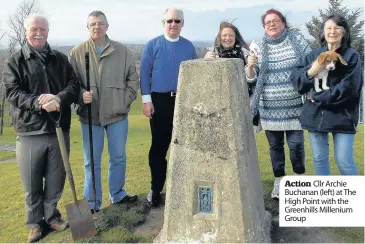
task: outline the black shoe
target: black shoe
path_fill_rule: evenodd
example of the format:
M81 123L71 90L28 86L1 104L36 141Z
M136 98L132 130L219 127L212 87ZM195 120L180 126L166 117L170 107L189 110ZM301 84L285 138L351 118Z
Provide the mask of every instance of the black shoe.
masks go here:
M96 213L97 213L101 210L97 210L91 209L91 213L93 214Z
M137 201L138 197L137 195L126 195L123 199L115 203L116 204L132 203Z
M161 201L161 196L160 192L152 192L152 204L151 202L152 207L158 207L160 205Z

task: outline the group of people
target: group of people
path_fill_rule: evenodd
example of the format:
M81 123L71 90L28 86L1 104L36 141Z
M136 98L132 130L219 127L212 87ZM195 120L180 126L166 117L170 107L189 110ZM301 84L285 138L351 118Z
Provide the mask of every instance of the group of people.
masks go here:
M289 26L286 19L281 12L271 8L263 14L261 18L265 33L263 38L257 42L258 51L248 47L237 28L232 23L222 22L213 49L207 52L204 58L243 58L249 90L250 102L253 119L254 131L264 130L270 147L270 155L273 173L275 177L274 186L271 194L271 198L279 198L280 179L285 175L285 162L284 139L285 135L290 153L290 159L294 173L299 175L305 173L305 153L303 129L308 131L312 152L313 163L317 175L330 175L329 149L328 134L333 134L335 160L341 175L358 175L356 163L354 159L354 140L359 119L360 99L363 82L362 63L359 53L351 47L351 41L350 28L345 18L337 14L329 15L322 26L322 32L319 40L323 46L313 51L302 35ZM330 89L317 92L313 90L315 77L324 66L318 62L317 58L321 53L327 51L335 51L346 61L347 65L336 63L336 69L329 72L327 80Z
M92 214L100 211L102 206L101 161L105 131L108 139L109 167L109 196L112 204L123 204L137 201L138 196L127 194L124 188L126 167L126 145L128 130L128 113L132 103L136 98L140 84L144 115L149 118L152 140L148 158L151 175L151 187L146 200L154 207L161 205L166 175L167 163L166 156L171 140L175 101L180 63L187 60L196 59L197 55L193 43L179 35L184 24L184 11L174 8L166 9L163 19L164 34L152 39L145 45L141 61L140 79L137 74L134 56L126 46L110 39L106 33L109 26L105 14L99 10L89 14L87 22L90 38L72 49L68 57L50 47L47 41L49 29L48 21L43 15L33 14L26 18L24 25L27 43L6 61L3 79L16 133L16 156L26 196L25 201L27 216L26 222L30 229L27 242L35 242L41 239L45 227L60 231L69 227L56 208L65 184L65 172L55 130L56 126L60 126L64 132L68 153L70 148L71 104L76 104L82 135L84 159L84 197L88 200ZM258 45L258 52L252 52L237 28L232 23L222 22L212 50L204 58L241 58L245 66L253 118L259 118L255 131L265 130L270 147L270 155L275 179L272 197L279 198L279 181L285 174L284 134L287 138L293 170L297 174L305 174L304 129L309 131L315 169L318 175L329 175L328 133L332 133L334 138L335 159L342 175L357 175L353 152L354 137L358 121L359 102L362 83L361 61L359 53L351 48L350 29L345 19L337 15L330 15L324 23L322 47L312 51L306 40L289 26L284 16L278 10L270 9L261 18L265 33ZM330 89L318 92L313 92L313 81L321 66L316 59L319 53L332 49L341 54L348 66L337 64L336 70L329 72ZM88 127L90 121L92 125L94 159L90 159L90 141ZM92 160L94 164L96 196L93 196ZM89 52L89 71L85 67L85 55ZM88 106L91 106L91 122L88 118ZM90 90L87 85L88 75L90 79Z

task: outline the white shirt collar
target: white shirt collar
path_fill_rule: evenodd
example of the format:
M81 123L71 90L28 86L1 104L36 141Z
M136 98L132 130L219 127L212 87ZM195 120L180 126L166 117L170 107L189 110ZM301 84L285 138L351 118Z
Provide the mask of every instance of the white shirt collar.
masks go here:
M176 39L171 38L165 34L164 35L165 39L171 42L177 42L179 39L179 37L175 38Z

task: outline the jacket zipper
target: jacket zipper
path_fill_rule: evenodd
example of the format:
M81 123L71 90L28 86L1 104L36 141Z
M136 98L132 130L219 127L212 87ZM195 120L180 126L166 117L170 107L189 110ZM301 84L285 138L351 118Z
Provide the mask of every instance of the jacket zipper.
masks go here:
M43 71L45 76L45 80L47 88L47 93L51 93L49 86L48 76L46 71L46 67L47 66L43 65ZM51 128L50 129L52 133L55 132L55 129ZM55 124L55 123L53 120L52 122Z
M324 112L323 110L321 113L321 119L318 127L317 130L320 131L320 128L323 120L324 114L323 116Z
M45 77L46 84L47 88L47 93L50 93L50 90L49 85L48 78L46 70L46 66L44 64L43 66L43 70Z

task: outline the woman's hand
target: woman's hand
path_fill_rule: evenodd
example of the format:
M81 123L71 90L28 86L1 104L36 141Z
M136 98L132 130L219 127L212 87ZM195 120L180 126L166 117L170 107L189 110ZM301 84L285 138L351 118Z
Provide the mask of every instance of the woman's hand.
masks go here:
M322 67L319 63L318 60L315 60L312 64L311 68L307 71L308 76L311 76L312 77L317 75Z
M248 55L248 67L253 67L257 65L258 59L256 55L252 55L252 53L249 57Z
M207 59L215 59L216 58L216 54L212 51L208 51L205 56L204 58Z

